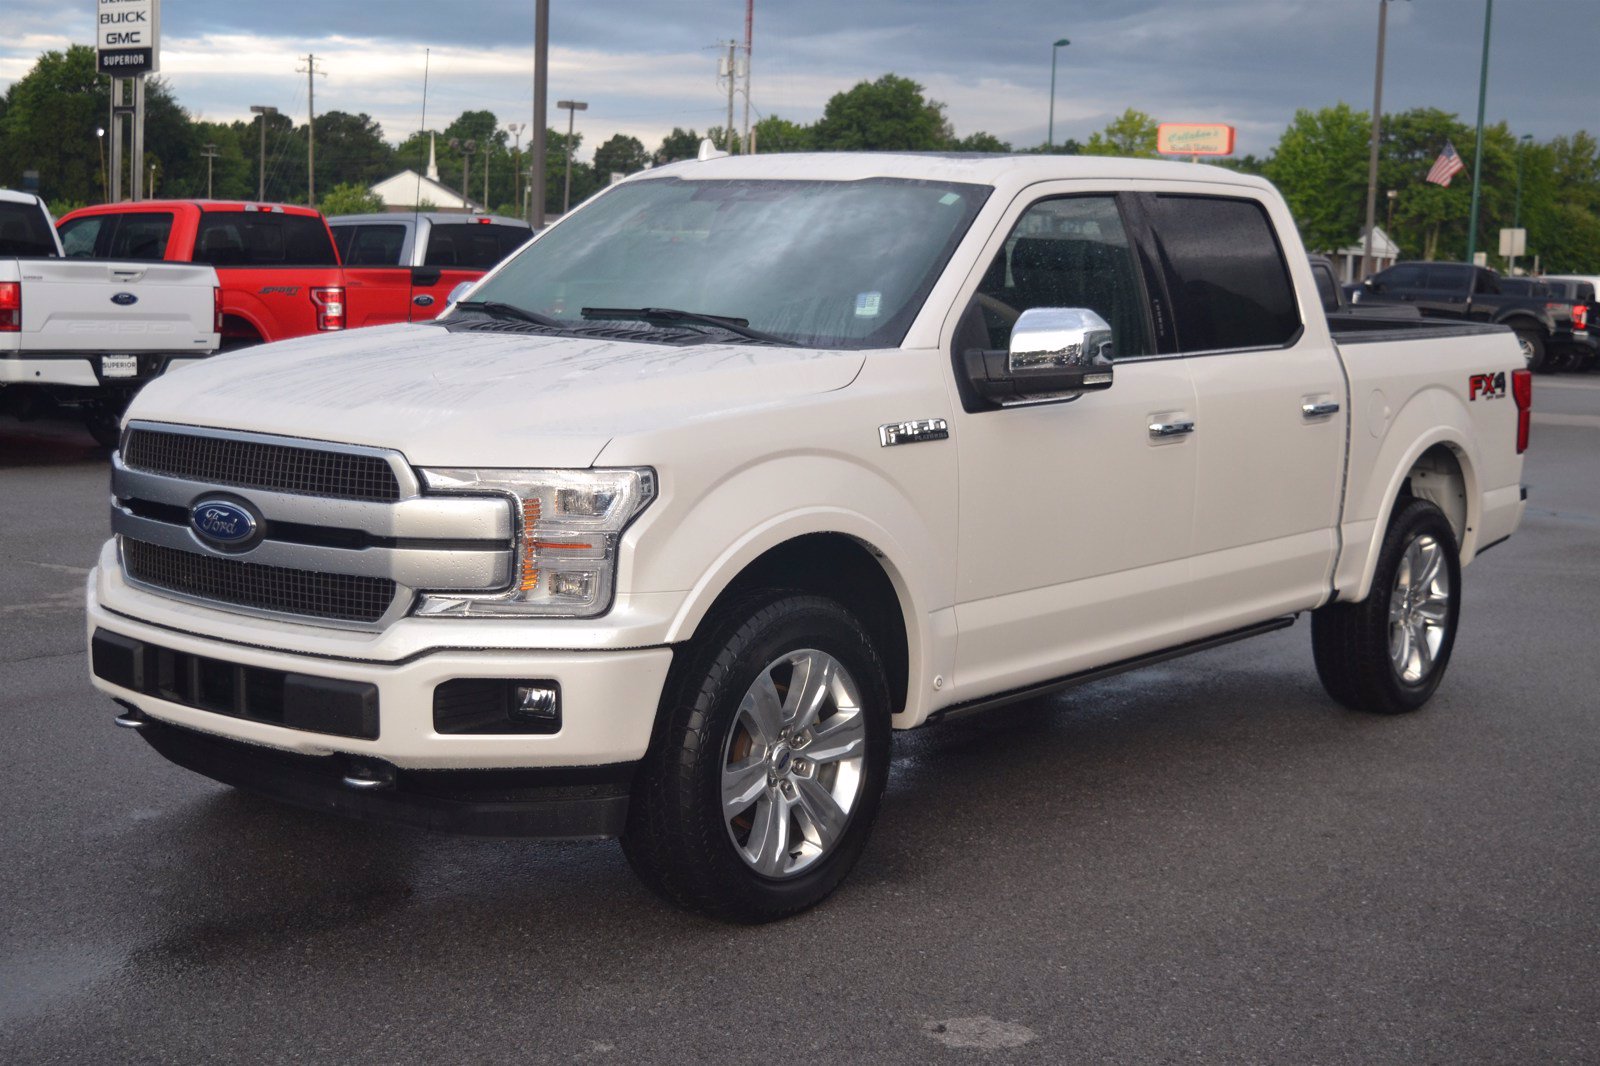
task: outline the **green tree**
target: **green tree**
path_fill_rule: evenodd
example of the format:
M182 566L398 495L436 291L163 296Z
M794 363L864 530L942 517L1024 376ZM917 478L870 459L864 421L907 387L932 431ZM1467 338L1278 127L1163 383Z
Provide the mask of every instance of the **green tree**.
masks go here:
M812 150L813 144L811 128L773 115L759 120L752 128L752 137L756 152L763 153L802 152Z
M593 161L593 167L598 177L608 182L611 173L629 174L645 169L650 158L643 144L636 138L618 133L596 148Z
M1109 123L1102 131L1092 134L1082 148L1082 153L1087 155L1156 158L1160 155L1156 149L1159 124L1148 114L1130 107L1120 116Z
M382 198L372 192L369 186L356 182L338 184L319 198L319 208L328 216L375 213L383 211L385 207Z
M1013 150L1010 144L984 131L978 131L963 138L953 140L950 146L954 151L986 153L1009 153Z
M815 148L824 151L850 151L939 150L947 147L954 137L945 115L945 104L925 99L922 86L913 80L889 73L872 82L862 81L848 91L834 95L826 105L823 116L812 129Z
M697 158L701 137L694 129L685 130L679 127L674 127L654 154L654 161L658 166L676 161Z
M316 150L317 182L319 189L345 184L370 185L395 173L394 151L384 139L381 126L366 113L354 114L335 110L316 116Z
M1365 112L1353 111L1346 103L1314 111L1300 109L1282 136L1272 157L1265 163L1264 172L1286 198L1308 249L1329 252L1357 241L1363 229L1367 166L1370 147L1370 116Z

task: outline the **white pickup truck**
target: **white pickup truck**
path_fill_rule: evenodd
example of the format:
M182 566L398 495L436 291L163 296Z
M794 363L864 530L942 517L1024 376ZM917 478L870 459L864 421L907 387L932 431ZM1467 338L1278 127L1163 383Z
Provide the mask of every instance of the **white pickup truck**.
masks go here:
M220 291L214 269L205 265L67 260L47 207L37 195L0 189L0 408L28 417L54 406L77 408L98 442L114 447L119 419L133 393L151 378L214 352L219 345Z
M1119 159L843 154L730 157L657 168L609 188L494 270L440 321L289 341L209 363L145 389L130 411L113 473L113 532L86 590L93 683L126 708L118 719L174 762L230 784L330 812L487 835L618 836L638 874L672 901L739 921L771 920L817 902L861 855L883 792L893 729L909 729L1282 627L1309 611L1315 666L1332 698L1353 709L1391 714L1420 708L1445 676L1466 565L1519 526L1531 392L1516 338L1504 328L1349 318L1331 335L1291 215L1270 184L1216 168Z

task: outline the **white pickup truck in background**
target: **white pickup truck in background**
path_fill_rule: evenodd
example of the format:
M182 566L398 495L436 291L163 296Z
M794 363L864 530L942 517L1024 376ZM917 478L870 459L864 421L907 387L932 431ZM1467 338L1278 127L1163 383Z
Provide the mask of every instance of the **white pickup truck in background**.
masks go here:
M147 381L182 363L210 355L219 345L220 291L214 269L207 265L66 260L47 206L34 194L0 190L0 408L27 417L56 406L76 408L100 444L114 447L119 419L132 395Z
M1444 678L1455 635L1465 566L1519 526L1532 386L1514 335L1502 327L1343 317L1332 332L1287 206L1266 181L1194 165L1080 156L752 155L660 167L608 188L489 274L440 320L276 343L152 384L135 401L113 469L113 530L86 592L93 681L126 708L119 719L172 761L234 785L329 812L488 835L617 836L647 883L679 904L740 921L771 920L813 904L835 888L862 852L886 782L892 728L909 729L1281 627L1310 612L1312 658L1329 695L1349 708L1390 714L1421 708Z

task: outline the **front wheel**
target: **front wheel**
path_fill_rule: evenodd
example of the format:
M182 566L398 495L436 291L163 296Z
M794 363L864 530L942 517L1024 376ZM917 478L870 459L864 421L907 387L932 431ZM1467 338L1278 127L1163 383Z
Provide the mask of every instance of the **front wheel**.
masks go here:
M1369 596L1357 603L1333 603L1312 612L1312 637L1316 668L1326 690L1337 701L1350 709L1389 714L1418 710L1436 690L1447 668L1455 638L1461 594L1459 553L1452 527L1437 507L1428 501L1406 497L1399 502L1382 545Z
M861 855L877 811L887 772L889 745L889 694L882 663L866 630L844 606L820 596L769 592L746 599L709 626L704 636L688 646L669 680L656 735L636 779L623 846L630 863L650 888L683 907L746 923L771 921L813 906L837 887Z

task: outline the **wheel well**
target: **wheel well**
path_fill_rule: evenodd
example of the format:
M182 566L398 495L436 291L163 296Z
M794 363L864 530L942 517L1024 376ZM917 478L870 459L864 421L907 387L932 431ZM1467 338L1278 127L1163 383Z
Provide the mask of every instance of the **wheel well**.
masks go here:
M1437 506L1449 521L1459 545L1464 543L1466 533L1470 530L1467 483L1463 467L1455 450L1446 444L1436 444L1418 457L1405 478L1403 494L1427 500Z
M706 617L713 617L726 602L759 587L809 592L835 599L852 612L866 628L884 663L895 714L904 709L907 693L909 661L906 628L899 598L874 550L852 537L835 532L804 535L772 548L749 564L720 594Z
M259 330L248 320L232 313L223 315L221 350L231 350L263 343L264 339Z

